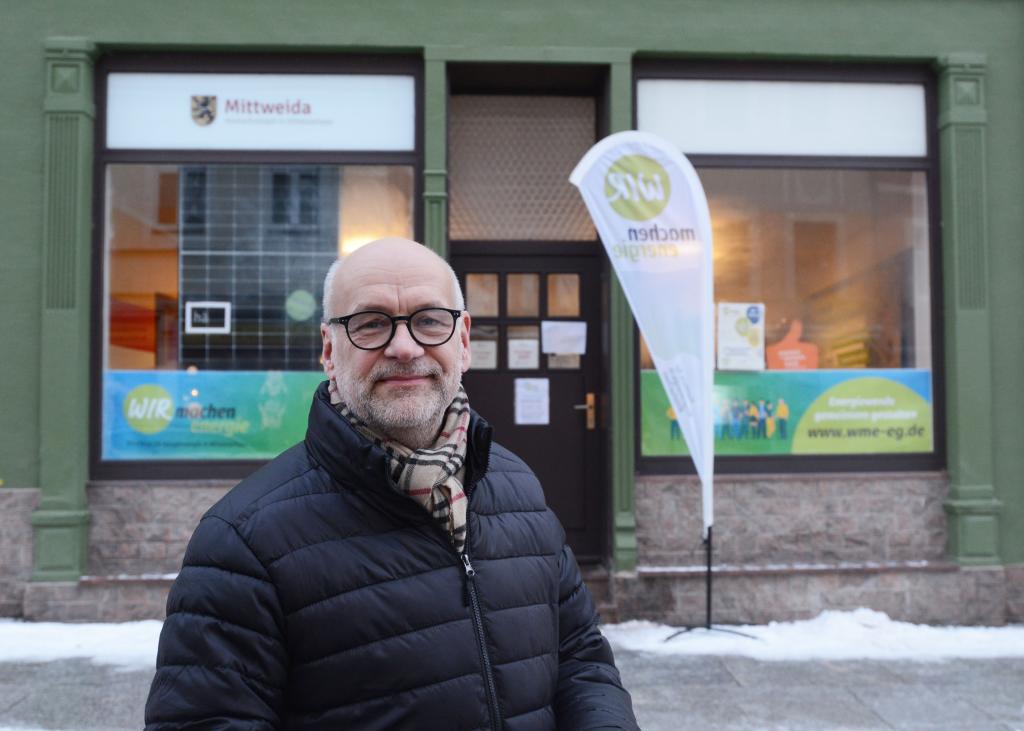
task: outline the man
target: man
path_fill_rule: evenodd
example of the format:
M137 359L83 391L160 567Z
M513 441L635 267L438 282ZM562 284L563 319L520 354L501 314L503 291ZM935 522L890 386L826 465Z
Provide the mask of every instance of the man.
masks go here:
M323 362L328 379L314 395L306 439L239 484L204 516L192 539L171 594L146 714L147 730L190 729L636 729L636 722L609 648L597 628L595 610L558 521L545 507L541 487L524 462L490 440L490 427L470 409L460 376L470 365L469 321L455 275L443 260L413 241L386 238L366 246L330 268L324 291Z

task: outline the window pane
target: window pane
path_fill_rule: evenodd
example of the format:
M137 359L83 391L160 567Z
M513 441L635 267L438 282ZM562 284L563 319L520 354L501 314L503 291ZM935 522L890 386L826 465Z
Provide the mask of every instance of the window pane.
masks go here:
M547 279L547 303L548 317L580 317L579 292L579 285L580 279L578 274L548 274Z
M466 298L467 308L471 315L477 317L497 317L499 313L499 278L497 274L469 273L466 277Z
M470 341L471 353L471 367L475 370L496 370L498 365L499 329L497 325L474 325L472 329L472 336Z
M704 169L699 172L709 201L713 229L716 302L764 305L765 359L763 371L717 371L715 381L716 454L733 455L928 452L934 450L931 386L932 349L928 210L925 172L890 170ZM645 342L641 341L642 452L650 456L686 454Z
M594 99L582 97L457 95L450 97L450 182L450 236L452 240L565 240L594 241L594 226L576 189L567 181L571 171L595 141L596 115Z
M924 172L844 170L741 170L705 169L700 172L712 213L715 267L715 299L721 302L764 302L768 348L787 337L816 346L821 368L930 368L931 361L930 294L927 203Z
M508 274L506 282L507 292L507 317L537 317L539 313L539 274Z
M395 166L170 165L114 165L107 167L106 323L103 411L103 459L256 459L270 457L301 438L310 392L321 379L319 319L323 277L332 261L374 238L386 235L412 236L413 177L411 168Z
M521 326L507 326L507 369L512 370L535 369L540 368L540 328L536 325L525 325Z

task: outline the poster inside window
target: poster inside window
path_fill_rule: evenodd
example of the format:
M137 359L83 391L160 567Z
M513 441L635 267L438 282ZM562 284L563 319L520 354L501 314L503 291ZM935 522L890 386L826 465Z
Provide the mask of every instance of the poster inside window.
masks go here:
M405 165L113 164L106 167L106 208L101 460L256 460L271 458L303 438L311 393L322 379L320 327L323 277L333 260L380 236L413 236L413 169Z
M709 201L713 228L718 361L714 397L716 455L738 455L926 453L934 451L929 220L925 172L915 170L816 168L705 168L698 169ZM641 340L641 455L646 456L681 456L689 453L645 345Z

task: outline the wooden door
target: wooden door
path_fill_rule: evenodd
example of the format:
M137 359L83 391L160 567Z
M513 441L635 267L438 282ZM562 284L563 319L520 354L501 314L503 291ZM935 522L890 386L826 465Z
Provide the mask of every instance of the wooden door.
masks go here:
M471 341L473 361L463 380L472 406L494 426L494 439L523 458L540 479L548 503L564 525L569 543L582 562L599 561L605 550L607 502L603 417L599 410L602 375L601 321L601 260L599 246L549 246L560 253L544 253L545 245L474 244L453 244L452 263L462 283L472 320ZM579 337L581 325L586 327L583 353L546 353L541 336L545 321L569 339ZM520 394L534 393L516 418L517 380L538 379L519 384ZM524 388L545 383L549 394L546 418L536 389ZM572 343L564 342L557 347L578 350Z

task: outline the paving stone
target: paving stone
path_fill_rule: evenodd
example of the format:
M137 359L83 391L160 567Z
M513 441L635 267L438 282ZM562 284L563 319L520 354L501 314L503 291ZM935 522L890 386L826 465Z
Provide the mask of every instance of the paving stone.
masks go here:
M689 656L663 656L619 649L616 653L624 683L632 693L641 729L654 731L1024 731L1024 660L962 660L946 662L811 661L778 663L735 657ZM44 663L0 663L0 728L21 726L64 731L126 731L140 728L153 671L123 671L78 659Z
M723 659L724 665L741 685L762 687L795 686L836 686L890 684L898 680L885 663L865 661L775 662L765 662L743 657L729 657Z
M814 686L790 686L782 693L778 687L744 688L738 700L738 705L748 719L756 724L758 728L790 728L827 730L836 729L861 729L865 730L888 729L886 721L844 687Z
M861 702L893 726L959 724L953 728L972 729L993 721L988 715L973 705L951 693L934 690L918 685L898 687L858 687L852 691Z

